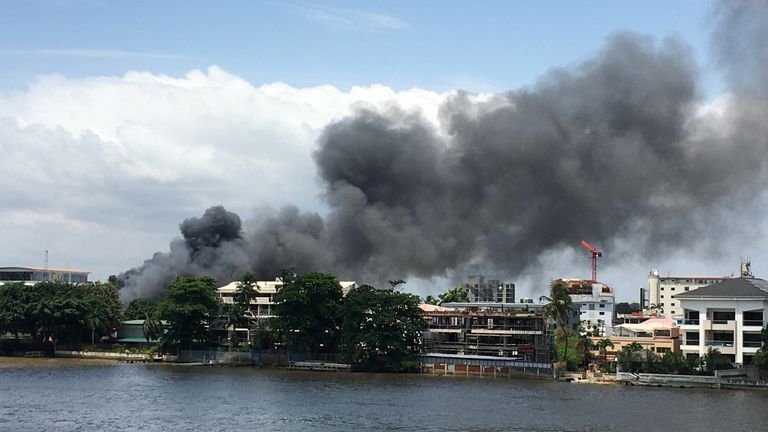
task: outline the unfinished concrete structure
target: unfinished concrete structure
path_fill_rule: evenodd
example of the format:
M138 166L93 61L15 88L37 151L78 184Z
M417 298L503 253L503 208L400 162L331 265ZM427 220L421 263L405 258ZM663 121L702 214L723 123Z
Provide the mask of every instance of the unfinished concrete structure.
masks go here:
M614 316L614 311L615 297L612 288L602 283L581 279L558 279L551 282L551 285L560 284L564 285L571 298L574 309L578 311L579 316L579 320L583 327L588 327L597 326L601 336L607 336L611 335L613 331L612 324Z
M449 303L437 308L423 305L424 317L428 324L428 328L424 333L423 340L426 351L433 357L444 357L460 364L495 364L520 365L529 364L548 368L551 360L550 355L551 338L548 332L548 319L545 315L541 304L519 303L485 303L470 302L466 303Z

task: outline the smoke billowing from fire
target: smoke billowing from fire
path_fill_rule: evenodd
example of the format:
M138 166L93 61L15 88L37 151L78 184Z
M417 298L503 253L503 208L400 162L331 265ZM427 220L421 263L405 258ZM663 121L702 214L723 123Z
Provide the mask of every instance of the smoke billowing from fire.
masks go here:
M688 47L677 40L657 41L631 34L613 35L599 54L573 68L551 71L530 88L498 95L480 103L460 93L442 106L439 128L414 113L392 110L385 112L362 111L325 127L314 156L330 213L325 217L290 207L242 226L239 217L218 206L207 210L202 218L186 219L181 225L182 239L172 242L169 253L159 253L136 269L125 272L128 296L153 295L176 275L210 275L224 283L251 272L260 278L272 278L289 265L301 272L320 270L363 281L378 282L389 278L442 276L473 263L513 276L534 265L541 253L575 245L584 237L605 247L620 238L632 238L641 254L650 250L678 250L703 227L695 222L764 183L768 109L768 50L761 42L768 36L768 14L762 2L722 3L713 43L734 85L732 95L720 102L717 109L702 109L696 82L697 68Z

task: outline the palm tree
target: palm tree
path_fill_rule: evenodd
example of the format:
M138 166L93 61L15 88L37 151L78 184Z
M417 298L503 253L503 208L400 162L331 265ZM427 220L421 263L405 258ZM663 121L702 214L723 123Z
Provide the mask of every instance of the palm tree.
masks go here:
M596 347L592 341L587 333L579 334L577 342L577 349L581 355L581 362L583 366L587 366L591 358L591 353Z
M557 283L551 286L550 296L541 296L539 301L548 301L544 308L545 314L555 321L557 327L560 331L561 337L565 342L563 361L567 362L568 340L568 333L566 325L570 319L571 311L572 301L565 285L561 283Z
M234 302L239 305L243 313L249 308L252 300L256 297L258 293L254 288L256 282L254 278L250 273L246 273L238 283L233 298Z
M657 313L663 315L664 313L663 304L656 303L649 305L649 309L658 311L657 312Z
M607 352L608 348L614 348L615 346L613 342L609 339L606 338L599 340L596 345L603 358L603 363L607 363Z
M703 363L707 371L713 375L714 375L715 370L720 369L724 366L729 363L726 357L716 348L709 347L707 353L703 357Z
M622 369L632 373L634 364L639 360L639 356L638 351L636 351L629 349L628 350L626 345L623 349L616 353L617 365Z
M438 304L446 303L459 302L464 302L469 301L469 299L467 291L461 287L456 287L442 294L438 295L438 297L440 300Z
M396 279L398 280L389 280L388 283L390 284L393 291L395 290L397 286L401 285L406 283L406 281L401 279Z
M142 330L146 340L149 342L159 339L159 338L162 333L162 324L160 320L150 314L146 314L145 319L142 325Z

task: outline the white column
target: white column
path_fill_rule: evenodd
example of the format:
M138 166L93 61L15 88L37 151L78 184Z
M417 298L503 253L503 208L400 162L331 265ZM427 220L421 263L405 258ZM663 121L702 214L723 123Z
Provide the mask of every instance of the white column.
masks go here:
M706 306L699 308L699 357L703 356L706 352L706 333L705 320L708 320L707 314L707 310Z
M742 332L743 326L743 309L739 302L735 302L735 323L734 338L735 360L736 363L743 364L743 336Z

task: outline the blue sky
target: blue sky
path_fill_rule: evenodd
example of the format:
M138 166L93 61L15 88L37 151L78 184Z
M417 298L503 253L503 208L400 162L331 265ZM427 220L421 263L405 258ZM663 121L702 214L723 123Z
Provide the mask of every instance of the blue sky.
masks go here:
M658 38L679 37L691 45L704 69L703 79L707 93L716 94L720 88L707 56L711 3L702 0L622 2L616 1L494 1L472 2L449 1L273 2L232 1L222 2L180 1L87 1L39 0L23 2L0 1L0 87L21 89L38 74L60 73L69 77L122 74L131 69L174 75L215 64L256 84L280 81L296 86L331 84L343 89L354 85L383 84L398 89L418 87L441 91L458 88L474 91L502 91L528 85L552 67L568 66L598 51L607 35L617 31L632 31Z

